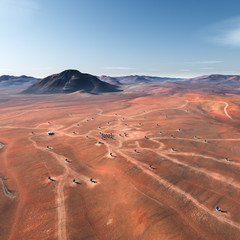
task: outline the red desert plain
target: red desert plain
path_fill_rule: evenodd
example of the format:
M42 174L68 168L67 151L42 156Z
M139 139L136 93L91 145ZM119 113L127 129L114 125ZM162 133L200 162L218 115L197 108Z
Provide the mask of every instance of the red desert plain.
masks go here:
M2 95L0 101L0 182L1 186L0 197L0 240L36 240L40 239L59 240L118 240L181 239L240 240L240 99L238 95L214 95L203 93L161 94L161 88L139 93L134 87L131 93L127 91L100 95L93 95L79 92L72 94L40 95Z

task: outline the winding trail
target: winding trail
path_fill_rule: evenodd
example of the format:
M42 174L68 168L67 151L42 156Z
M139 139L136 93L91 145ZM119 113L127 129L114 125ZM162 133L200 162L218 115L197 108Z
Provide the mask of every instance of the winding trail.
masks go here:
M97 185L95 184L91 184L89 180L91 178L82 175L71 169L65 162L66 157L62 155L56 153L52 150L49 150L43 147L37 145L36 140L35 142L32 138L37 137L35 136L31 136L27 139L32 142L34 147L39 150L46 152L54 157L63 168L64 170L63 174L59 176L57 176L57 182L56 180L57 188L57 196L56 200L57 204L58 220L58 239L61 240L67 240L66 225L66 214L65 203L64 188L65 184L69 181L68 177L71 177L72 179L77 177L80 180L85 183L88 187L92 188L93 187ZM38 136L42 135L44 134L40 134ZM45 165L47 168L46 164Z
M223 102L226 104L224 108L224 112L228 118L232 119L232 117L228 114L227 109L229 105L227 102Z
M188 101L191 102L217 102L225 104L224 110L224 114L230 119L233 120L231 116L228 114L227 109L229 105L227 102L214 100L199 100L197 101Z
M64 187L65 181L66 179L68 174L68 170L65 170L63 175L59 178L58 177L57 190L57 197L58 215L58 239L61 240L65 240L67 239L66 226L66 211L65 206Z
M28 138L33 144L36 149L46 152L50 153L55 159L57 159L60 164L60 165L64 167L64 173L60 176L57 177L57 183L56 181L57 187L57 195L56 202L57 200L58 224L58 239L61 240L65 240L67 239L66 228L66 212L65 208L64 189L64 185L66 181L67 175L68 177L69 170L67 166L61 163L62 161L62 159L56 154L51 151L46 151L46 149L37 145L35 141L32 138L34 137L32 136Z

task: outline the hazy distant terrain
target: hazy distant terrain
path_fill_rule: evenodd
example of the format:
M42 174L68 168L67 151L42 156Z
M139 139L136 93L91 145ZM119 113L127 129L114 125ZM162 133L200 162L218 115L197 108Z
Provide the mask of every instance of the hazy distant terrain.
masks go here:
M114 77L102 75L98 78L103 81L110 82L118 81L118 83L123 84L130 84L147 83L155 83L167 81L176 81L183 80L183 78L174 78L164 77L148 76L144 76L134 75L124 76Z
M116 81L116 83L121 84L128 84L149 83L157 83L164 82L189 83L210 84L214 84L218 85L223 84L240 84L240 76L238 75L229 75L214 74L210 75L205 75L192 78L174 78L166 77L146 76L133 75L127 76L123 76L115 77L107 76L103 75L99 77L100 80L108 82L112 82Z
M218 74L206 75L193 78L171 78L167 77L145 76L134 75L113 77L104 75L97 77L90 74L84 74L76 70L66 70L58 74L54 74L45 78L41 79L36 78L23 75L18 77L6 75L0 76L0 91L4 89L4 90L17 93L20 91L25 94L49 94L82 92L95 94L125 91L129 88L135 87L146 88L157 86L165 89L169 93L180 93L185 90L185 93L189 91L225 94L239 94L240 88L240 75L222 75Z
M28 76L23 75L21 76L17 76L4 75L0 76L0 87L5 87L20 86L24 85L25 87L33 84L39 80L41 79L37 78L36 78Z

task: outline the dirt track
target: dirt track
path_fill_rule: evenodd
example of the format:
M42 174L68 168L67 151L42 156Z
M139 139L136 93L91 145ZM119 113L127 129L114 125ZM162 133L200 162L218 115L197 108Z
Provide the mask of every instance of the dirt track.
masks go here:
M151 105L151 97L142 98L126 101L116 99L108 103L100 97L98 103L82 100L81 106L69 100L58 108L47 109L37 102L30 105L38 104L39 110L30 111L25 104L25 110L20 114L21 108L14 109L18 114L3 114L0 120L2 140L8 148L4 150L3 173L10 179L9 186L14 192L18 206L16 213L12 220L12 229L3 239L29 239L29 237L36 239L158 239L238 239L240 232L239 202L240 192L240 157L237 145L240 140L240 134L235 126L238 126L236 111L231 112L231 108L238 109L235 99L216 99L200 96L187 96L166 100L166 97L159 97L158 101ZM109 139L101 140L99 132L113 133L115 140ZM214 210L218 204L227 213L221 213ZM49 130L56 132L54 136L46 136ZM57 181L52 182L47 179L48 175ZM10 147L8 146L14 136L14 141ZM75 178L80 184L73 183ZM96 183L90 182L91 177ZM105 144L98 144L100 140ZM229 161L224 160L229 156ZM66 158L71 161L66 163ZM149 168L150 163L154 168Z

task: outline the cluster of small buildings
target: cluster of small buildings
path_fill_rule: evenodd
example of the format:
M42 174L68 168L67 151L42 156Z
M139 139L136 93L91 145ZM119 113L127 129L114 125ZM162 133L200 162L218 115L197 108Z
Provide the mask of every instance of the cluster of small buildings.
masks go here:
M101 136L101 139L110 138L110 139L114 139L114 137L112 133L108 134L105 134L100 132Z

